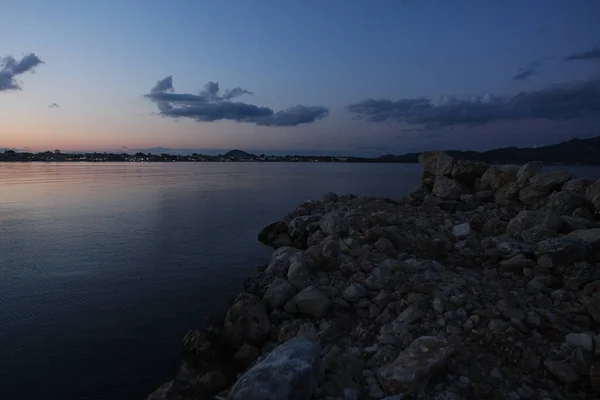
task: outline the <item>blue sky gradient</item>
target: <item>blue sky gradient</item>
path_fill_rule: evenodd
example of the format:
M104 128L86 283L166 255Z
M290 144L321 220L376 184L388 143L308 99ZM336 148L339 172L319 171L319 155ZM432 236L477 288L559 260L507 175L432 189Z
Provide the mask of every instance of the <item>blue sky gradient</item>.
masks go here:
M600 2L593 0L550 0L506 1L444 0L314 1L224 0L168 1L108 0L100 2L60 0L52 1L25 1L0 3L2 16L0 57L13 56L17 60L32 52L45 62L32 73L19 75L22 91L0 91L0 147L114 150L124 148L222 149L237 148L277 152L313 151L371 155L439 148L485 148L515 145L541 145L568 138L600 134L600 123L591 115L557 121L543 119L496 121L475 126L428 127L423 131L401 118L377 122L357 118L347 108L368 98L397 100L423 97L437 99L441 96L469 97L478 95L513 96L520 92L535 92L549 86L589 80L600 74L600 59L565 61L566 56L591 50L600 43ZM327 107L329 116L293 126L266 126L230 120L200 122L195 119L160 117L155 103L145 96L160 79L173 76L174 93L198 94L208 81L218 82L222 90L239 86L254 93L234 100L278 111L298 105ZM527 66L531 67L525 79L512 79Z

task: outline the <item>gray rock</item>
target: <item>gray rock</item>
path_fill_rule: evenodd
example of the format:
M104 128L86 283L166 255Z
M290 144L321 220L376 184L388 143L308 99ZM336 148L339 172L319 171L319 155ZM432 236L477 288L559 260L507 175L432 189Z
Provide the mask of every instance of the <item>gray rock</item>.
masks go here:
M502 166L502 178L504 182L504 183L508 183L517 182L518 176L518 172L521 167L517 165L510 164L506 164Z
M585 350L589 352L593 351L594 347L594 339L592 334L586 333L573 333L566 335L565 339L566 343L568 343Z
M579 218L587 220L591 222L593 222L595 218L595 217L594 213L587 208L585 207L580 207L573 211L572 216L576 218Z
M543 226L538 226L540 227L536 227L522 231L521 234L521 238L524 243L530 244L534 244L540 241L551 238L555 237L559 234Z
M320 201L329 203L336 202L338 201L339 197L338 195L332 192L327 192L321 197Z
M329 311L331 307L331 303L328 297L320 290L314 286L309 286L298 293L292 299L296 306L299 313L304 314L311 315L318 318L325 316Z
M456 180L467 186L471 187L476 179L481 177L485 172L488 168L488 164L461 160L455 161L452 171L452 177Z
M356 303L367 295L367 290L362 284L355 283L348 286L344 291L342 295L343 299L351 303Z
M573 193L579 196L584 197L587 188L592 184L592 180L585 178L575 178L577 179L572 179L564 183L561 189L563 191L568 191Z
M456 200L460 199L461 195L469 193L469 189L457 181L451 179L444 176L437 176L434 182L432 193L435 196L441 199L448 200Z
M452 232L455 237L459 239L463 239L471 235L472 232L471 225L467 222L454 226Z
M572 178L572 174L562 171L552 171L550 172L542 172L535 175L531 177L529 181L530 185L540 190L549 193L553 190L559 189L564 183L568 181Z
M455 351L444 338L431 336L422 336L416 340L392 362L384 366L377 371L377 375L379 382L386 393L408 395L422 390L426 387L430 380L439 370L443 368L448 360Z
M563 265L568 265L585 259L587 254L588 248L584 241L574 237L564 236L544 240L538 243L534 252L539 256L548 255L553 265L544 265L547 267L553 267Z
M489 189L493 190L497 190L501 185L500 173L497 168L493 167L489 167L484 173L480 179L480 189L485 190Z
M249 345L246 343L233 355L234 361L235 361L245 367L251 365L260 355L260 351L257 347Z
M600 228L593 228L595 229L578 230L571 232L566 236L573 239L579 239L586 243L590 250L590 255L594 261L600 260Z
M596 213L600 213L600 179L598 179L587 188L585 194L585 200L594 207Z
M294 286L299 289L305 288L308 284L310 280L310 272L307 266L306 259L305 257L293 257L290 264L288 271L287 278L290 283Z
M424 171L428 172L436 176L447 176L451 175L455 163L455 159L446 153L442 152L424 152L419 155L419 162L423 167Z
M501 187L496 191L495 196L495 201L500 204L504 205L519 200L520 190L521 192L522 186L515 182L511 182Z
M262 345L269 335L271 327L265 304L256 296L246 293L241 293L235 300L233 304L227 312L222 331L222 337L227 344L234 348L238 348L245 342L254 345Z
M415 188L410 192L410 196L418 200L424 200L427 195L431 194L431 189L426 185L422 182L419 182Z
M549 195L546 202L546 208L554 211L561 215L571 215L573 211L583 204L584 200L581 196L569 191L562 191L560 192L554 192Z
M322 217L321 215L308 215L304 216L299 216L291 220L288 226L288 232L291 237L294 238L301 236L306 230L309 225L316 222L320 221Z
M506 233L510 234L512 237L519 238L522 231L537 227L543 227L553 232L558 232L562 225L562 221L559 215L552 211L548 210L537 210L535 211L523 210L514 218L509 221L506 229Z
M488 325L488 329L491 331L500 332L504 331L507 329L508 325L505 321L498 319L494 319L490 321Z
M320 354L321 350L319 344L313 341L302 338L294 338L275 348L262 360L256 364L241 376L229 392L227 400L303 400L311 396L317 384L320 362Z
M572 383L579 380L579 376L575 370L565 361L558 361L547 358L544 362L544 364L549 371L560 380L565 383Z
M350 223L345 213L338 211L333 211L326 214L320 222L320 227L323 232L327 235L338 234L344 234L348 232L350 225Z
M273 282L268 288L264 297L263 296L263 301L272 309L278 309L282 307L286 302L296 294L297 290L293 285L284 279L276 278Z
M528 180L535 175L540 172L543 165L542 161L532 161L523 165L517 172L517 182L523 184L527 183Z

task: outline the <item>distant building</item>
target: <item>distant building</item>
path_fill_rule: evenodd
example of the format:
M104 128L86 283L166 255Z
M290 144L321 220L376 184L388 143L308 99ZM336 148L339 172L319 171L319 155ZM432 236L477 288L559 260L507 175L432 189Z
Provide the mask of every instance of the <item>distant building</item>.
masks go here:
M54 154L59 155L61 154L61 151L57 149L54 151Z

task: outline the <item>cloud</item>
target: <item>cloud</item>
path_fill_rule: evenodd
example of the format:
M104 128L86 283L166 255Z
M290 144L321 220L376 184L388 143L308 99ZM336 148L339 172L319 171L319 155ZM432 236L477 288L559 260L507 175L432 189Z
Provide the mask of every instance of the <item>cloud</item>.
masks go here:
M238 87L226 90L221 96L218 82L208 82L198 94L174 93L172 75L156 82L158 83L145 96L157 104L160 116L175 118L190 118L200 122L212 122L222 120L230 120L240 122L252 123L263 126L294 126L307 123L311 123L328 115L329 109L319 106L305 106L299 105L280 111L276 112L269 108L231 100L245 94L253 94L248 90Z
M524 80L528 78L537 73L537 72L542 65L543 61L541 59L539 60L535 60L530 63L525 67L520 69L518 73L512 78L515 80Z
M599 60L600 62L600 44L599 44L595 46L595 47L588 51L578 53L574 53L564 58L568 61L583 60Z
M60 105L56 103L53 103L48 106L50 108L60 108Z
M369 99L347 106L348 112L355 114L355 119L362 119L372 122L401 122L411 125L421 125L426 129L434 129L460 125L475 126L497 121L512 121L530 119L537 119L558 121L591 118L596 119L600 118L600 76L585 81L564 85L559 85L536 91L519 93L513 96L497 97L488 94L465 99L454 96L443 97L437 101L423 97L394 101L386 99Z
M27 72L32 72L38 65L44 63L35 54L31 53L31 54L24 56L21 60L17 61L13 56L0 57L0 91L21 90L21 85L15 78L19 75L23 74Z

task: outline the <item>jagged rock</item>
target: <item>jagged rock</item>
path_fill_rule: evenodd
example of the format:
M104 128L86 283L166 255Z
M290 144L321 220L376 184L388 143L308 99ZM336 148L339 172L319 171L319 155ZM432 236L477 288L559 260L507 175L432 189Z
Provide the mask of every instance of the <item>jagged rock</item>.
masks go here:
M507 260L502 261L500 265L501 265L501 271L505 272L508 271L521 271L525 268L531 268L535 266L535 262L530 259L526 258L524 254L518 254L513 257Z
M318 318L325 316L329 311L331 307L331 303L328 297L320 290L315 286L310 286L297 293L292 299L296 306L299 313L304 314L311 315Z
M562 215L561 218L563 222L563 226L562 229L565 233L569 233L578 230L583 230L592 229L598 225L588 220L583 218L579 218Z
M326 214L320 222L320 227L323 232L327 235L338 234L343 234L347 233L350 226L350 223L345 213L338 211L333 211Z
M562 221L559 215L552 211L548 210L539 210L533 211L527 210L523 210L514 218L509 221L506 229L506 233L510 234L512 237L519 238L522 231L534 228L535 227L542 227L554 232L558 232L562 225Z
M456 238L461 239L465 238L471 235L472 231L470 224L468 222L457 225L454 226L452 232L453 234Z
M505 184L510 183L517 182L518 176L518 172L521 167L517 165L507 164L506 164L502 166L502 179Z
M342 297L347 301L352 303L356 303L367 295L367 290L362 284L355 283L348 286L344 291Z
M558 361L547 358L544 362L544 364L553 375L563 382L567 383L571 383L575 382L579 380L579 376L575 370L565 361Z
M508 204L515 201L519 200L520 193L521 189L521 185L515 182L512 182L498 189L495 194L495 199L497 203L502 204Z
M526 184L529 179L541 171L543 164L541 161L532 161L523 165L517 172L517 182L521 184Z
M586 305L586 309L587 311L590 315L596 322L600 323L600 291L597 291L597 292L593 294Z
M282 307L288 300L296 294L297 289L289 282L283 279L277 278L273 282L268 288L264 297L263 296L263 301L272 309L278 309Z
M461 195L468 193L468 188L456 181L441 175L436 177L433 187L432 194L437 197L441 199L448 200L455 200L460 199Z
M558 189L566 182L572 178L572 174L562 171L553 171L549 172L542 172L537 174L530 178L529 182L531 186L541 191L549 193L553 190Z
M518 198L520 202L527 205L532 206L538 205L540 203L548 196L548 192L539 189L534 186L528 186L521 189L518 194Z
M452 177L464 185L472 188L475 179L480 178L485 172L488 168L487 164L480 163L460 160L455 162L452 171Z
M246 342L233 356L234 361L240 364L244 367L246 367L250 365L260 356L260 352L258 348L254 346L248 345Z
M423 201L427 196L427 195L431 194L431 189L426 185L422 182L419 182L415 188L410 192L410 196L418 200L419 200Z
M255 345L261 345L269 336L271 327L265 304L256 296L246 293L241 293L235 300L233 304L228 311L224 322L222 336L226 344L237 349L245 342Z
M521 232L521 237L524 243L530 244L534 244L540 241L551 238L557 236L557 233L547 228L542 226L543 227L535 227Z
M424 389L433 375L443 368L448 360L455 351L448 343L446 339L440 337L424 336L417 339L391 363L384 366L377 371L377 375L379 382L384 390L389 394L398 394L407 395Z
M217 393L221 391L227 387L228 380L224 374L219 371L209 371L202 376L199 383L205 388L208 392Z
M568 181L564 183L561 189L563 191L568 191L573 193L581 197L585 197L586 189L592 184L592 180L585 178L576 178Z
M596 213L600 213L600 179L598 179L587 188L585 194L585 200L594 207Z
M272 350L265 358L256 364L241 376L229 392L227 400L303 400L309 397L317 385L320 361L320 347L318 343L302 338L296 338L288 341Z
M322 217L321 215L307 215L305 216L299 216L291 220L288 226L288 232L291 238L295 238L303 234L308 226L313 223L320 221Z
M306 257L292 257L288 271L287 276L288 281L294 286L299 289L303 289L307 286L310 280L310 272L307 266Z
M552 238L544 240L538 243L535 251L538 256L546 256L544 259L544 267L551 268L561 265L568 265L585 259L587 254L588 247L584 241L580 239L567 236ZM539 259L537 264L540 264Z
M595 217L594 213L587 208L585 207L580 207L573 211L572 216L576 218L580 218L585 219L592 222L594 221Z
M546 208L555 211L561 215L571 215L573 211L583 204L584 200L581 196L569 191L562 191L560 192L554 192L549 195L546 202Z
M332 192L327 192L322 196L320 200L321 202L330 203L338 201L339 197L338 195Z
M490 166L484 173L480 179L480 189L483 190L489 189L493 190L497 190L501 185L500 173L496 167Z
M590 249L590 255L594 261L600 260L600 228L593 228L595 229L577 230L572 232L567 235L567 237L575 239L580 239L588 245Z
M436 176L447 176L451 175L454 165L455 159L446 153L442 152L422 152L419 157L419 162L423 167L424 170Z
M589 352L593 351L594 347L594 339L592 334L586 333L570 333L565 338L565 342L581 348Z

